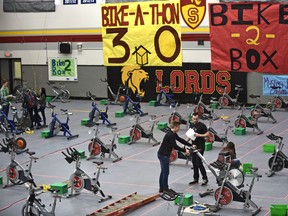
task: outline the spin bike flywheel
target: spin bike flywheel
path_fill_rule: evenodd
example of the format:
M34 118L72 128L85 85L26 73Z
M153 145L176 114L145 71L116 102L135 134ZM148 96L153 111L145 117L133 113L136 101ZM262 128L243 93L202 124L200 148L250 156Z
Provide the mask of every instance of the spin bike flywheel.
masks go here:
M131 129L130 132L130 137L134 139L132 140L130 141L136 141L140 139L141 139L142 135L140 130L137 128L133 129Z
M178 151L177 151L174 149L172 149L171 154L169 159L170 163L176 161L178 158Z
M17 183L19 179L19 169L18 171L17 166L9 165L6 169L6 175L10 182L15 183Z
M245 119L238 117L237 118L235 122L235 128L239 127L244 128L246 128L246 123Z
M163 94L158 94L156 100L157 101L161 102L159 103L161 104L165 104L167 101L167 99L165 95Z
M171 124L173 122L180 122L180 118L176 115L174 115L172 114L169 118L169 124Z
M18 149L22 150L26 148L27 144L26 140L24 138L20 137L19 137L15 140L16 146L17 144L17 149Z
M219 104L221 108L223 108L229 105L229 102L227 98L223 96L219 98Z
M96 156L100 154L101 152L101 148L100 144L96 143L94 143L93 141L89 143L88 147L88 151L89 151L91 156Z
M272 171L277 172L281 171L285 166L285 164L284 159L278 156L277 156L274 163L272 170ZM268 163L270 170L274 159L274 156L273 156L269 159Z
M96 123L100 120L100 115L98 111L94 110L92 110L89 114L89 119Z
M221 187L219 187L215 190L214 195L215 200L217 201L219 196L220 196L219 203L219 204L223 205L227 205L231 203L233 199L233 194L232 192L228 187L224 186L222 190L221 195L220 193Z
M194 110L194 112L197 112L199 116L202 116L204 113L204 108L201 106L196 106Z
M80 192L84 187L85 183L83 177L81 175L77 175L73 174L70 177L70 184L73 185L74 185L74 189L76 192Z
M210 131L208 131L208 135L209 135L207 139L206 138L206 142L211 142L212 144L215 140L215 137L213 133Z
M259 109L255 109L255 108L251 110L251 114L250 114L253 120L256 120L261 117L261 111Z
M37 205L33 202L33 203L31 206L30 203L27 207L27 204L24 204L21 211L22 212L22 216L30 215L33 216L31 215L36 216L40 216L40 212Z
M59 133L61 129L61 125L56 121L54 122L52 121L49 125L49 130L50 132L53 131L53 136L55 136Z
M230 170L229 171L227 176L227 180L236 187L241 187L244 183L244 175L242 171L236 168L234 168Z

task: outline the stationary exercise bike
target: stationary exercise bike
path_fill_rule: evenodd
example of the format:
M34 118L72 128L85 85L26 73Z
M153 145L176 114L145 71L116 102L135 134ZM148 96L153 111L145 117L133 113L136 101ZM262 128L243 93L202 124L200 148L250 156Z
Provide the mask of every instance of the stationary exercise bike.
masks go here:
M123 85L119 85L118 89L116 94L113 92L109 84L108 83L107 79L105 78L106 79L101 79L99 80L105 83L106 83L108 89L112 97L112 101L109 103L112 105L122 105L125 101L126 97L125 94L122 94L122 90L124 89Z
M219 133L212 127L213 121L213 117L210 115L203 115L202 118L204 120L209 120L209 124L208 129L209 136L206 140L206 142L210 142L212 143L216 141L217 142L222 142L222 145L224 145L228 143L228 139L227 136L229 129L233 128L234 127L230 125L230 120L220 117L221 120L224 121L225 126L224 133Z
M174 162L178 159L182 159L186 160L186 164L187 166L190 161L192 164L192 157L190 155L186 155L186 154L180 151L173 149L172 149L169 160L170 163Z
M268 160L268 164L270 169L266 176L270 177L272 176L276 173L274 172L279 172L284 168L288 168L288 157L284 154L282 150L284 146L283 139L283 137L277 136L272 133L266 136L271 140L275 140L278 145L277 149L276 150L272 155L272 157Z
M4 127L6 131L9 131L14 133L19 134L23 132L22 130L18 130L18 129L13 120L10 120L3 110L2 107L2 105L0 105L0 116L1 120L0 125L1 123L3 127Z
M44 138L49 138L59 135L57 134L61 131L63 132L63 136L67 136L68 141L69 140L75 138L76 138L80 135L72 135L71 131L69 130L69 126L68 124L70 119L70 115L72 115L73 114L67 111L69 110L65 109L60 109L60 110L62 113L62 115L66 115L66 122L61 122L54 111L54 108L57 106L50 104L52 103L48 102L47 108L50 108L52 111L52 120L48 127L49 127L49 134Z
M182 124L188 125L187 124L187 122L182 116L179 112L177 112L178 107L178 103L176 103L176 106L175 104L174 109L170 116L168 121L170 125L173 121L180 122Z
M94 101L95 101L96 96L91 94L91 92L87 92L86 95L87 97L91 98L92 102L92 109L89 114L89 123L96 123L100 120L102 120L102 124L107 124L109 126L113 126L117 124L115 123L111 123L108 118L108 104L106 104L106 109L104 110L99 110L99 109Z
M70 92L66 89L64 84L63 83L59 83L58 87L56 83L52 81L48 81L47 83L50 88L51 86L52 91L55 93L55 97L51 100L54 101L57 99L58 99L62 100L60 101L64 103L66 102L69 102L70 94Z
M1 151L11 154L11 159L10 163L6 169L7 181L6 185L3 185L3 188L9 187L18 184L22 182L33 178L32 172L31 172L33 161L34 163L36 162L38 158L33 156L36 152L30 152L29 149L25 149L24 146L26 147L26 143L25 139L18 137L15 141L11 140L10 139L7 143L1 144ZM29 168L25 169L15 158L16 158L16 154L20 154L22 153L26 153L29 155L30 161L29 159L29 164L26 166ZM19 151L19 146L21 146L20 150ZM9 184L10 181L13 184Z
M244 114L245 109L246 109L244 105L242 108L241 114L236 118L235 123L235 128L241 127L242 128L247 128L245 127L253 128L253 133L255 129L258 131L258 135L262 134L263 132L258 126L257 119L255 120L251 120L247 118Z
M218 118L214 112L214 110L210 111L203 102L202 100L203 98L203 93L198 93L194 95L198 96L200 95L200 96L199 100L195 108L194 107L194 111L196 114L197 112L200 118L203 114L207 114L212 116L214 120L217 120L219 117Z
M89 156L87 159L88 160L97 158L97 157L100 153L100 159L102 160L107 159L111 159L111 155L112 156L116 159L111 160L114 162L116 162L122 159L122 157L120 157L116 154L114 150L117 148L115 141L115 140L118 135L116 132L117 128L113 127L111 127L111 131L113 135L113 137L111 143L112 144L104 144L100 139L98 135L99 135L99 129L98 124L95 124L95 129L94 127L95 132L94 136L88 146ZM108 153L108 157L104 156Z
M56 214L55 212L56 208L57 200L61 201L62 196L57 194L60 191L57 189L48 189L48 191L52 193L54 198L54 200L52 204L49 205L52 206L50 211L46 208L45 204L43 204L41 198L35 198L44 192L42 191L39 193L35 193L39 190L36 185L34 181L34 179L31 179L24 182L23 181L28 188L29 194L24 205L22 206L21 213L22 216L55 216Z
M274 117L272 113L272 110L266 109L259 104L260 99L260 95L256 95L253 94L249 95L250 98L258 100L255 106L251 111L251 116L253 120L257 120L261 117L267 117L267 122L270 118L272 121L272 123L276 123L277 121Z
M13 116L12 120L13 122L20 131L24 131L31 126L32 123L27 109L25 108L23 108L22 116L21 117L17 114L19 114L18 110L15 106L11 106L11 108Z
M276 94L272 99L272 100L267 103L266 108L267 108L273 111L277 109L284 108L287 110L288 108L288 100L286 100L282 97L280 96L279 92L281 88L281 86L271 86L272 90L273 89Z
M173 98L173 94L174 86L172 85L168 86L170 87L165 87L165 90L162 85L162 81L156 78L157 85L158 85L160 89L160 92L161 93L157 94L156 101L156 106L164 105L168 105L174 107L177 105L179 105ZM170 95L170 89L172 93Z
M210 164L208 164L204 157L197 151L199 150L194 150L197 154L208 167L216 178L218 186L214 193L214 197L216 201L215 205L208 207L214 212L220 210L221 206L230 204L233 201L231 200L244 203L243 205L244 211L251 206L254 210L251 215L257 215L261 211L261 207L258 207L256 203L251 200L251 194L255 179L259 180L262 176L257 173L258 168L251 168L250 171L252 176L252 180L249 186L249 190L244 190L240 189L243 185L244 179L244 175L240 170L236 169L230 169L231 163L226 163L231 160L231 156L229 152L219 153L224 156L224 165L218 176L217 174ZM231 175L232 171L237 173ZM236 177L238 178L233 178Z
M130 115L137 114L137 113L141 115L142 116L146 115L149 113L145 113L141 110L141 106L140 104L141 100L141 96L137 94L136 97L138 98L138 102L134 102L131 98L128 93L129 90L127 86L126 87L126 99L123 105L123 110L124 114L128 114Z
M81 190L85 188L86 190L90 191L96 195L99 199L99 203L107 200L112 198L113 197L109 195L105 195L103 191L100 186L99 178L101 170L103 171L103 174L107 168L102 166L103 162L92 161L97 165L98 172L94 173L95 177L95 178L91 177L87 172L80 168L81 163L80 160L80 154L76 149L68 148L66 149L67 153L63 152L61 153L65 156L65 160L69 163L76 162L75 169L73 173L70 177L71 192L70 193L67 197L69 198L80 194ZM100 193L99 195L96 193Z
M131 140L128 144L130 145L134 143L142 138L147 138L149 143L150 143L150 140L154 141L154 144L151 146L155 146L161 144L154 138L153 133L154 127L156 123L156 115L151 115L149 121L153 123L150 126L150 130L145 130L140 124L140 114L136 114L136 124L132 126L132 128L130 131L130 140Z
M240 103L238 101L239 95L242 90L243 92L243 89L241 85L235 84L235 89L237 92L237 93L235 97L236 98L232 98L232 97L228 95L227 91L227 87L226 85L222 85L218 86L223 90L222 96L219 99L219 104L220 108L224 108L228 106L229 105L231 105L232 108L236 108L241 109Z

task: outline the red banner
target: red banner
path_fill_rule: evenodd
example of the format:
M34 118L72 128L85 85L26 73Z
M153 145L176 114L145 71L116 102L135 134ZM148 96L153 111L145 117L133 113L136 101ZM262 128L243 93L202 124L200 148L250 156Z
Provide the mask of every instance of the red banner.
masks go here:
M211 66L211 70L223 70L245 72L261 72L283 74L288 74L287 54L288 10L288 4L268 3L225 3L209 4L210 24L211 50L212 59Z

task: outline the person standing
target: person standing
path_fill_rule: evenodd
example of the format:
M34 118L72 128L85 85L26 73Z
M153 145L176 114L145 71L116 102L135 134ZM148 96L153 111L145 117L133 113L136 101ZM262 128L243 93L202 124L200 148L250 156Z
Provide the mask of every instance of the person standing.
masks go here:
M171 127L165 135L157 153L159 161L160 161L161 170L159 180L159 187L160 185L159 191L160 193L164 192L168 192L169 194L170 190L168 185L169 167L170 162L169 160L171 153L172 149L174 149L179 151L184 152L188 155L189 155L189 150L184 148L179 147L176 142L176 140L187 146L191 146L191 144L185 140L178 136L177 132L179 131L180 127L180 122L172 122Z
M195 139L193 140L192 141L192 148L196 148L201 155L204 155L205 147L205 140L209 135L207 128L205 124L199 121L199 116L197 112L194 112L192 116L192 121L190 124L190 128L194 129L195 134L194 135ZM193 181L189 182L189 185L193 185L198 183L199 181L199 170L200 170L202 177L203 181L201 185L204 186L208 183L208 180L205 168L200 157L198 157L197 153L193 151L192 156L192 161L194 172L193 177Z
M2 109L6 116L8 117L9 111L9 97L11 97L11 95L9 95L9 90L8 86L9 84L8 80L4 80L3 83L3 84L0 90L0 94Z
M33 91L28 89L24 97L23 106L23 107L27 108L27 110L29 114L31 120L31 124L30 129L34 129L34 122L36 126L36 129L40 129L41 127L41 126L38 113L37 100L36 95Z
M43 122L43 127L44 127L48 126L46 124L46 117L45 113L46 103L46 89L43 87L42 86L40 90L39 103L39 110L41 114Z

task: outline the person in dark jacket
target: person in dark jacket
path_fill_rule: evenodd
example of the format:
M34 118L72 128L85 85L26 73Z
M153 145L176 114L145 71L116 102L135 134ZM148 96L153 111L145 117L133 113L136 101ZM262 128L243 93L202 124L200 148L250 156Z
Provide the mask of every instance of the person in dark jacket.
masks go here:
M199 153L203 155L205 150L205 138L208 138L209 134L207 128L205 124L199 121L199 116L197 112L194 112L192 116L192 121L190 124L190 128L194 129L195 135L194 133L195 138L192 142L192 148L193 148L197 149ZM193 176L193 181L189 182L189 185L193 185L198 183L199 181L199 169L201 173L203 181L201 185L204 186L208 183L208 180L205 168L202 162L202 160L194 151L191 156L192 156L192 161L194 173Z
M160 188L159 191L160 193L165 192L170 192L170 190L168 186L169 166L170 162L169 160L171 153L172 149L179 150L177 151L185 152L188 156L190 152L188 149L182 148L177 145L176 140L187 146L191 146L191 144L177 135L178 130L179 132L180 126L180 122L172 122L171 127L165 135L161 144L158 151L158 158L160 162L161 170L160 176L159 179L159 184Z
M42 116L43 122L43 127L44 127L48 126L46 124L46 117L45 113L46 103L46 89L43 87L42 86L40 90L39 101L39 110Z

